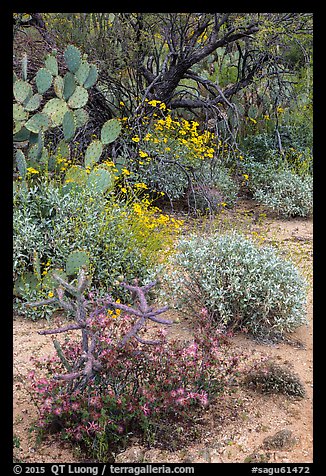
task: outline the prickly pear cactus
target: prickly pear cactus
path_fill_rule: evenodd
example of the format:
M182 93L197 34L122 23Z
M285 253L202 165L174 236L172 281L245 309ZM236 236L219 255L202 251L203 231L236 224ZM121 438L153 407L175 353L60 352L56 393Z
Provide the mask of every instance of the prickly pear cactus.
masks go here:
M20 175L23 180L26 176L27 170L26 159L24 153L19 149L18 149L15 154L16 164Z
M43 112L44 113L37 113L30 118L25 124L25 126L28 130L32 132L37 133L43 130L47 130L49 128L50 124L50 119L48 115Z
M73 182L79 185L85 185L87 181L88 175L86 171L83 167L75 165L68 169L65 176L65 184L72 182Z
M107 144L111 143L116 140L119 135L121 131L121 126L120 122L116 119L111 119L104 123L102 127L101 132L101 140L103 144Z
M30 111L31 112L37 110L40 106L41 102L43 98L42 95L38 94L34 94L26 103L24 107L26 111Z
M76 122L75 118L74 113L73 111L68 110L65 114L63 118L62 124L64 136L65 140L68 142L74 137L76 130Z
M14 104L13 107L13 119L16 121L21 121L23 122L27 120L29 116L28 112L25 109L21 104Z
M18 124L19 126L19 127L16 131L14 126L14 131L13 138L14 142L18 143L28 141L30 137L30 131L24 127L24 122Z
M64 52L64 56L69 71L63 76L59 76L59 69L55 51L45 57L44 66L39 69L35 77L35 83L37 91L33 94L32 82L27 81L27 56L23 56L21 80L14 74L13 83L14 105L13 109L14 115L14 124L13 135L15 133L14 142L29 141L29 132L37 133L41 130L45 131L62 125L65 114L69 111L79 111L88 102L88 88L95 84L97 77L97 68L87 62L86 56L82 57L81 52L74 45L69 45ZM67 115L65 130L64 134L66 140L70 140L74 137L72 115ZM85 124L88 119L88 114L84 110L74 118L75 128ZM52 86L56 96L44 104L44 93L49 92ZM82 86L87 81L87 89Z
M79 270L82 266L84 266L88 267L90 262L89 258L86 252L84 251L77 251L70 253L70 254L67 259L66 264L66 273L69 277L70 276L77 274Z
M81 64L81 53L79 49L73 45L69 45L65 50L64 55L65 60L68 68L70 72L75 73L76 73L79 68Z
M85 109L81 108L80 109L76 109L74 112L76 123L76 127L79 128L85 125L89 120L89 115L87 111Z
M99 140L93 140L86 149L84 163L85 163L85 167L91 167L96 163L97 163L103 151L103 145L101 141Z
M86 89L80 86L76 86L76 87L73 93L68 100L68 106L73 109L81 108L87 104L88 98L88 93Z
M44 93L51 87L53 79L53 77L50 71L49 71L45 68L41 68L37 73L35 78L37 89L39 94L43 94Z
M96 192L100 193L104 193L108 191L113 189L114 185L114 178L112 174L106 169L99 167L95 167L90 173L87 180L87 186L93 188Z
M18 277L15 282L13 292L14 295L20 297L22 296L29 291L31 291L35 290L39 287L40 283L40 281L34 273L28 271L19 276Z
M64 80L62 76L57 75L54 79L53 85L55 94L57 95L59 99L63 99L64 85Z
M30 84L22 80L16 80L13 86L13 91L14 97L17 102L21 104L27 99L32 96L32 88Z
M68 100L74 92L76 87L76 83L74 75L70 72L67 72L64 77L64 84L63 95L63 99Z
M75 76L80 86L83 86L87 79L89 75L90 70L90 66L88 62L86 60L82 60L81 64L77 71L76 70Z
M64 115L69 109L66 102L64 100L57 98L53 98L46 103L42 111L44 113L50 118L52 126L58 126L62 124Z
M96 82L98 77L98 71L96 66L92 64L91 63L89 73L87 78L83 85L84 87L84 88L88 89L95 85Z
M58 67L58 63L56 57L52 54L50 54L46 57L45 62L45 66L48 71L54 76L56 76L59 74Z
M56 160L54 156L49 154L48 150L44 143L44 134L51 129L60 127L63 133L65 145L73 139L77 130L88 122L89 116L84 107L87 103L89 98L88 90L97 83L98 71L96 65L87 63L87 55L82 55L79 49L73 45L69 45L64 51L64 57L68 70L64 75L60 75L55 50L46 56L43 67L38 70L34 80L28 80L27 61L27 56L23 56L21 80L14 73L13 80L13 93L14 97L13 114L14 123L13 134L16 149L24 147L28 141L26 154L20 153L15 155L15 162L20 174L29 165L38 169L43 166L47 165L49 170L56 171ZM104 146L113 142L118 136L121 130L119 120L111 119L103 125L100 138L91 142L86 150L84 163L87 168L91 168L100 160ZM68 170L65 180L79 185L83 184L96 185L97 191L104 191L111 187L112 177L109 171L94 172L89 179L84 167ZM52 91L55 96L45 102L44 94ZM33 91L32 84L35 83L37 91Z

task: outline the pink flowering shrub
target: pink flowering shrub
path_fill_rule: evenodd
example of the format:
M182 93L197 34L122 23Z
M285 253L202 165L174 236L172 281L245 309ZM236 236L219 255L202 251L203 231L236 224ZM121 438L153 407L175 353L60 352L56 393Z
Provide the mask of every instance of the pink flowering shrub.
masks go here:
M130 329L133 319L127 315L113 319L104 314L92 314L92 331L98 331L98 345L96 351L96 358L101 364L101 369L91 379L83 381L81 377L72 381L55 380L54 375L67 373L68 363L72 365L81 354L81 345L73 340L66 340L62 347L66 360L64 365L58 355L41 359L34 359L36 367L43 372L46 370L46 377L39 379L36 370L30 373L30 381L35 397L38 401L39 415L37 425L44 433L59 429L64 437L84 445L97 454L100 446L109 453L115 444L131 433L145 436L146 430L150 424L161 419L167 420L191 415L192 411L205 407L217 398L237 376L243 362L242 356L231 352L222 336L212 335L204 323L208 322L201 315L199 328L193 340L187 343L176 340L169 340L159 345L145 345L132 338L124 347L116 345ZM155 332L162 338L166 332L160 329Z

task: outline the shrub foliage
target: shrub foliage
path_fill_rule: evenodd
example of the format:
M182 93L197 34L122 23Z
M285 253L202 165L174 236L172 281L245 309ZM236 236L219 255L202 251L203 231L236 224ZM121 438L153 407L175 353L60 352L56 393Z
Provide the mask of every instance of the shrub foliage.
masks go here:
M165 278L176 297L175 306L187 313L195 313L201 308L205 308L218 326L230 329L239 329L254 334L292 331L297 327L305 323L306 284L293 264L280 257L272 247L259 247L253 242L240 235L234 233L227 235L213 235L206 238L195 236L180 241L176 255L170 259L175 270Z

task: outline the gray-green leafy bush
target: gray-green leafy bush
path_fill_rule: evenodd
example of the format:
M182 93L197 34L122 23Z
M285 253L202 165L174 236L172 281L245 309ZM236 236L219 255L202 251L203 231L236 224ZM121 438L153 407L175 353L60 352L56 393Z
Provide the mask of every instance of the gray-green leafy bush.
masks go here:
M142 181L146 183L151 190L157 190L164 193L170 200L176 200L184 197L191 181L187 178L193 179L186 167L175 162L168 163L164 158L158 158L140 166L138 172Z
M288 170L284 170L275 173L270 179L270 181L260 185L254 192L253 198L259 202L267 206L280 215L286 217L296 216L307 217L312 215L313 209L313 178L309 175L302 177Z
M271 361L260 365L260 366L253 371L248 373L244 380L245 385L252 389L265 394L283 394L296 397L303 398L306 394L304 385L302 383L298 375L292 372L289 368L281 366Z
M239 191L239 187L235 180L232 177L228 168L224 166L220 160L210 160L204 160L195 171L196 183L194 190L189 193L190 204L203 211L217 212L225 207L232 208L235 204L237 200Z
M180 240L176 254L171 259L171 272L163 279L166 284L164 295L174 296L174 306L187 314L197 315L201 310L207 314L218 327L224 329L240 330L256 335L270 335L289 332L306 323L306 282L292 263L283 259L272 247L260 247L250 240L236 233L221 235L216 233L207 237L193 235L188 239Z
M274 134L264 132L260 134L248 135L244 137L241 144L243 152L247 155L253 156L255 162L262 163L267 163L271 161L275 156L276 147L275 136Z
M262 163L254 160L253 156L248 156L245 161L242 168L244 173L248 175L249 177L247 185L249 191L252 196L256 190L264 187L271 182L272 178L278 171L278 164L272 161L266 163Z
M148 277L152 266L165 243L166 234L158 238L155 229L151 231L155 246L143 237L142 225L137 222L138 217L134 211L125 204L116 202L113 196L107 195L98 200L98 190L93 187L80 187L70 183L71 187L66 189L51 182L42 181L29 187L17 186L14 192L13 231L13 269L17 310L29 316L43 313L39 310L26 309L20 305L24 300L36 300L46 297L50 290L48 277L51 272L61 270L69 275L74 273L83 265L88 265L95 287L106 289L110 288L120 275L131 281L136 277L142 280Z
M179 161L168 160L163 157L147 162L146 161L138 168L138 173L141 178L148 186L151 190L158 190L162 192L171 200L176 200L184 198L188 199L190 207L197 210L216 212L225 206L230 207L234 206L238 197L239 187L231 175L229 171L220 161L209 159L205 159L200 162L197 161L195 166L189 167Z

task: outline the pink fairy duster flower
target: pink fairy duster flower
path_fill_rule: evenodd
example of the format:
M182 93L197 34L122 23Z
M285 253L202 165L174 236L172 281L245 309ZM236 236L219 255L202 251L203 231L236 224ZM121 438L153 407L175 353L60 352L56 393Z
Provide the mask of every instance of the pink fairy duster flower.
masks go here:
M145 416L146 416L150 414L150 410L146 402L142 407L141 405L141 408Z
M77 402L73 402L71 405L71 409L74 411L75 411L79 410L80 406L81 405Z
M88 427L86 429L87 434L93 433L99 430L100 428L99 424L94 422L95 421L88 423Z
M181 406L184 406L186 403L186 398L182 397L179 397L176 401L177 404Z
M199 400L202 405L206 406L208 403L208 398L206 393L204 392L202 392L202 393L198 395Z

